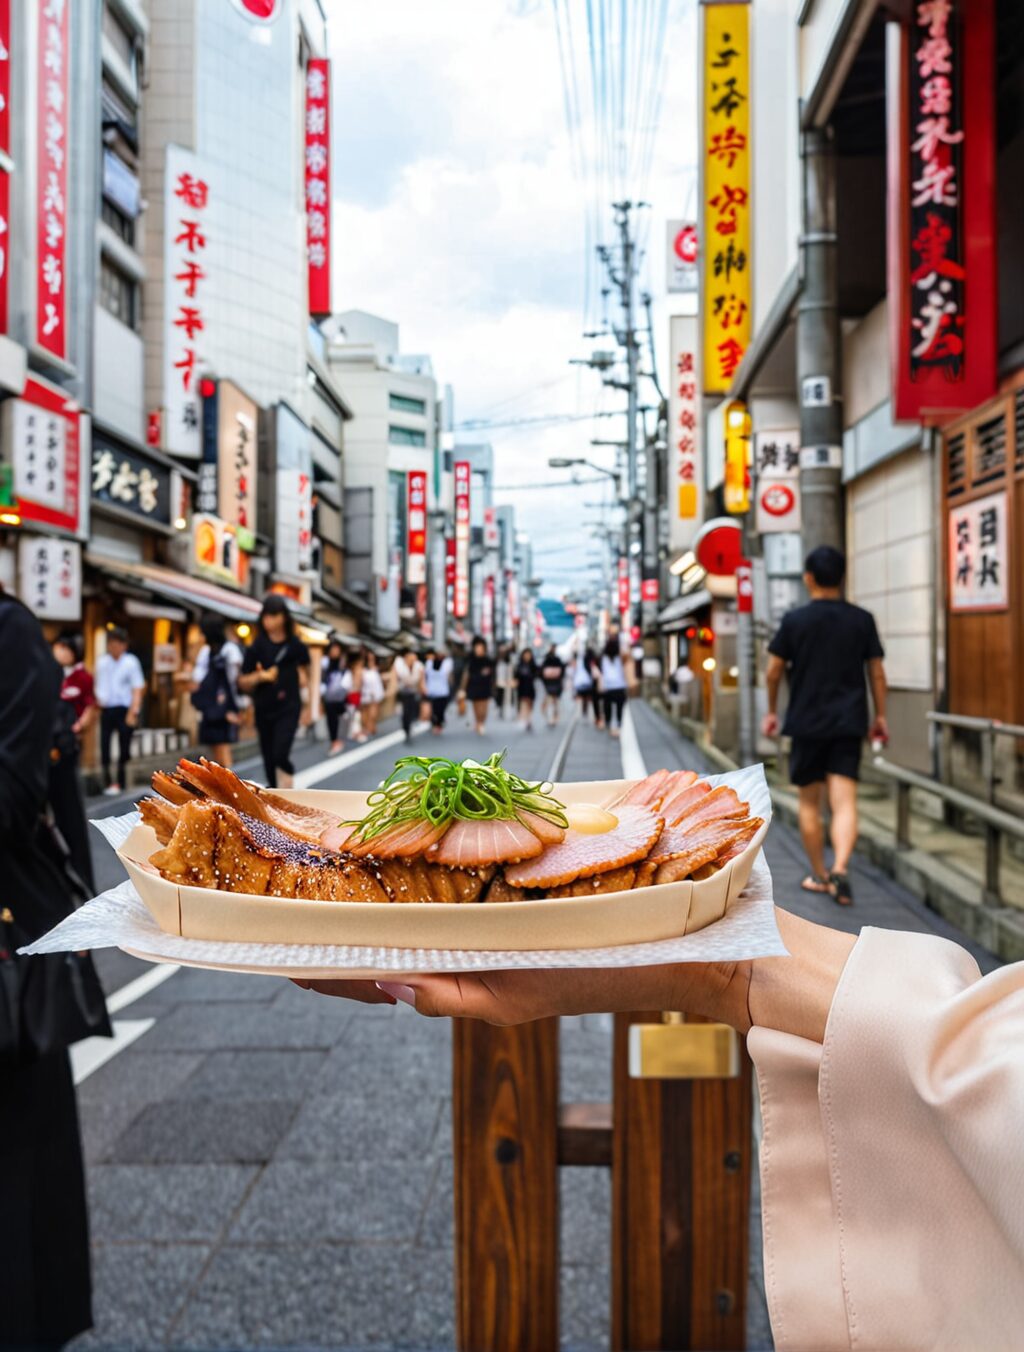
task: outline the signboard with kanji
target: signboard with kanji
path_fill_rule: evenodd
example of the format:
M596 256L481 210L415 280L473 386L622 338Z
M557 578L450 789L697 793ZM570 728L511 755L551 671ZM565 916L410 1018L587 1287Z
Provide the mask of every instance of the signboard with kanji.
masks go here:
M756 529L759 534L768 534L800 531L801 524L799 472L800 464L800 441L799 430L763 431L755 434L754 447Z
M18 543L18 595L40 620L78 621L81 617L81 545L76 541L47 537L23 536Z
M454 464L455 549L454 588L454 615L462 619L468 615L470 606L469 585L470 509L471 466L469 461L458 460Z
M711 394L727 392L748 344L751 330L751 179L749 99L749 5L745 3L703 4L703 120L702 125L703 239L703 284L702 301L704 332L703 389Z
M887 103L889 126L888 244L890 343L895 418L913 419L972 408L996 392L996 256L994 88L996 44L991 0L922 0L911 7L909 27L900 32L901 51L893 67L897 82Z
M309 312L315 319L330 315L331 180L330 165L331 128L330 111L330 64L329 60L313 58L309 61L306 75L305 139L305 185Z
M427 482L426 471L408 471L406 476L407 490L406 515L407 529L406 554L406 582L412 586L424 584L426 580L427 520L426 512Z
M135 452L125 449L94 431L92 450L91 477L91 493L93 501L165 527L171 523L171 470L165 466L154 463Z
M669 394L669 532L671 548L679 550L689 548L703 517L703 474L698 397L697 350L697 316L671 316L670 321L671 388Z
M175 145L167 145L165 169L164 240L164 449L186 458L199 459L202 447L199 383L206 362L204 345L210 319L206 303L209 280L209 236L210 174L194 153Z
M62 391L34 376L26 381L23 397L4 401L5 439L13 472L13 490L22 519L72 534L80 534L80 411L78 405Z
M69 88L69 6L65 0L37 0L36 139L36 297L35 338L38 345L54 356L67 361L69 355L67 332L67 211L69 137L68 132Z
M274 537L275 571L293 578L313 567L313 472L310 428L285 404L280 402L275 409L276 450L276 504Z
M998 492L951 508L949 514L948 558L950 607L952 611L984 611L1005 610L1008 606L1008 555L1006 493Z

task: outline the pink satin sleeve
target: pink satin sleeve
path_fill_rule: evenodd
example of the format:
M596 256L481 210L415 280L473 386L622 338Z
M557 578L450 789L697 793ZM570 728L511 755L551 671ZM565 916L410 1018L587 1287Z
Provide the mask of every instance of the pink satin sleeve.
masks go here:
M940 1349L944 1352L1015 1352L1024 1346L1024 964L1009 965L985 977L962 948L938 937L869 929L862 930L837 987L823 1045L767 1029L752 1029L747 1043L757 1069L763 1126L761 1156L766 1294L777 1348L824 1352L836 1349Z

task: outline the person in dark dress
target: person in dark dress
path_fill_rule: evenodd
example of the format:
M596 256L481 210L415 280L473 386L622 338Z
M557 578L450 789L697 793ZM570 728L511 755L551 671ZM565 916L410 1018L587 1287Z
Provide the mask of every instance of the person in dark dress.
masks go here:
M495 666L494 660L489 653L485 639L478 635L472 639L471 649L464 671L464 689L473 709L475 728L478 735L485 735L489 704L493 693Z
M779 735L777 703L782 676L788 678L789 700L782 732L790 737L789 775L799 791L799 828L812 870L800 884L805 891L829 894L841 905L853 901L847 867L858 835L857 786L862 742L870 729L866 678L870 681L874 710L872 737L887 742L885 656L873 615L840 597L846 561L839 549L820 545L806 557L804 580L811 602L786 613L769 647L767 674L768 711L763 721L763 733L770 738ZM831 834L835 858L831 872L826 873L821 810L826 790L831 813Z
M75 1093L67 1049L4 1065L0 1073L0 1348L58 1347L92 1325L87 1208ZM66 877L41 846L40 823L46 802L51 749L60 699L61 671L48 648L39 625L28 609L0 590L0 695L0 908L5 924L0 929L0 947L28 942L42 935L74 908ZM39 958L18 958L16 964L44 962Z
M245 653L238 688L252 694L257 729L268 787L290 788L293 784L294 768L291 758L292 747L300 721L309 722L309 677L310 657L308 649L295 633L294 620L284 598L271 592L264 600L257 635Z
M533 710L536 697L536 685L539 673L532 650L526 647L522 652L515 672L518 707L522 724L526 731L532 731Z
M81 737L96 715L97 708L92 677L83 662L84 643L81 634L70 632L59 635L51 650L63 673L49 771L48 797L57 827L64 839L74 868L90 896L95 893L91 853L79 771Z

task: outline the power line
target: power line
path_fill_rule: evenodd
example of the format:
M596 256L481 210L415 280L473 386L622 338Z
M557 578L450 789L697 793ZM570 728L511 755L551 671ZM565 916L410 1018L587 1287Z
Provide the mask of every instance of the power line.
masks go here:
M621 410L597 410L587 413L568 413L526 416L503 419L473 419L455 424L455 432L480 431L503 427L515 427L583 421L599 418L617 416Z
M492 492L503 492L508 493L529 490L539 490L552 488L581 486L590 484L610 482L607 477L592 477L563 480L549 480L541 482L522 484L496 485L492 486Z

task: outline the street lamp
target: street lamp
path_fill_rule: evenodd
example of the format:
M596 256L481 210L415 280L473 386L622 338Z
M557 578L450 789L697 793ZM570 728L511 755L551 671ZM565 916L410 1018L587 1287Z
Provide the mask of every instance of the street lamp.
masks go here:
M585 466L598 473L610 478L615 483L617 495L620 493L620 476L618 472L610 470L583 457L550 457L548 463L550 468L564 469L579 466Z

